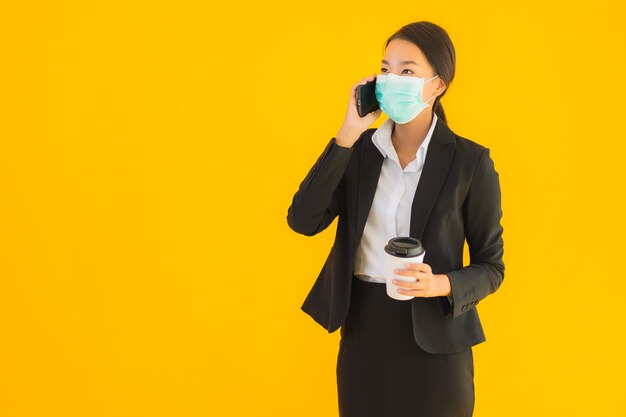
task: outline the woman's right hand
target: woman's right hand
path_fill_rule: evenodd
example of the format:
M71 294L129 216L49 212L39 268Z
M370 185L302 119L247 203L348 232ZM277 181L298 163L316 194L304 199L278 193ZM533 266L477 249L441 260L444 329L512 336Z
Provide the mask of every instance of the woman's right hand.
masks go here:
M376 75L373 75L361 80L351 88L348 108L344 120L343 124L340 129L335 138L336 143L341 146L350 147L357 141L363 131L369 128L373 122L377 120L381 113L381 109L380 108L375 111L368 114L361 118L358 113L357 108L357 104L356 93L357 87L375 79Z

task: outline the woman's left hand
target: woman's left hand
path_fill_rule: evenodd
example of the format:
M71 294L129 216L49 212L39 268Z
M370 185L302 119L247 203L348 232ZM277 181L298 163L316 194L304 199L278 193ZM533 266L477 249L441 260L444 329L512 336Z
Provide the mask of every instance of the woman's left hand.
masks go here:
M408 263L404 269L398 269L393 272L397 275L414 277L418 280L414 282L405 281L398 279L391 280L393 284L402 288L398 288L398 293L409 296L424 297L447 296L451 294L451 287L449 279L446 274L433 274L430 265L423 263Z

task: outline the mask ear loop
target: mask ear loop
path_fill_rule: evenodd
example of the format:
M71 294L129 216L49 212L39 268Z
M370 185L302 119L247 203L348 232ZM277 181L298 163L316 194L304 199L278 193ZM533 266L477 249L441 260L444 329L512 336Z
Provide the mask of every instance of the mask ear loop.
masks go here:
M439 77L439 75L436 75L426 81L427 82L435 78ZM432 98L437 96L433 95L428 99L427 99L425 103L429 103L427 102L430 101L431 97Z
M427 99L425 103L429 103L427 102L430 101L433 97L437 97L434 95L433 95L428 99Z

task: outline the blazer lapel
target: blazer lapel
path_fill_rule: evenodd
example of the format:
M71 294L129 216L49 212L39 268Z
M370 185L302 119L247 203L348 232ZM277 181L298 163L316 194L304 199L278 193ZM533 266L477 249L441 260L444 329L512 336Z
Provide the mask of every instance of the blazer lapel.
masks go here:
M372 140L372 134L365 138L366 139L360 157L358 182L357 205L357 237L355 241L355 246L352 252L355 252L361 240L363 231L372 205L384 159L383 156L374 144Z
M451 165L455 149L455 135L441 118L438 118L426 155L425 161L412 204L410 228L410 236L415 238L421 240L427 222L432 208L439 194Z
M445 179L453 158L454 152L455 135L442 120L438 118L428 149L423 169L413 201L411 215L410 236L421 240L428 217ZM358 183L357 220L357 237L354 244L359 245L363 232L374 198L384 158L372 141L371 134L366 139L360 157ZM353 247L353 252L357 249Z

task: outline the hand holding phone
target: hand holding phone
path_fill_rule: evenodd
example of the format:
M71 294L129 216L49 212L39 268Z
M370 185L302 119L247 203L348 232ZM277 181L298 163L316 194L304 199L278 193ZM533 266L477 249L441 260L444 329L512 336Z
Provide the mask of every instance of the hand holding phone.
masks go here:
M356 96L357 102L357 110L360 117L363 117L367 114L379 109L379 103L376 96L375 90L376 82L376 78L373 80L357 86Z
M371 99L364 99L365 95L361 95L361 111L358 107L357 91L368 83L372 83L362 92L368 94L369 89L375 86L375 80L376 74L361 80L351 88L349 104L344 120L339 132L335 138L337 143L343 146L351 147L354 143L358 139L362 132L369 128L374 121L380 116L381 111L378 107L378 101L376 100L375 109L369 105L367 106L373 109L366 113L364 113L362 117L359 113L367 109L363 105L371 102ZM372 88L372 92L375 98L375 92Z

